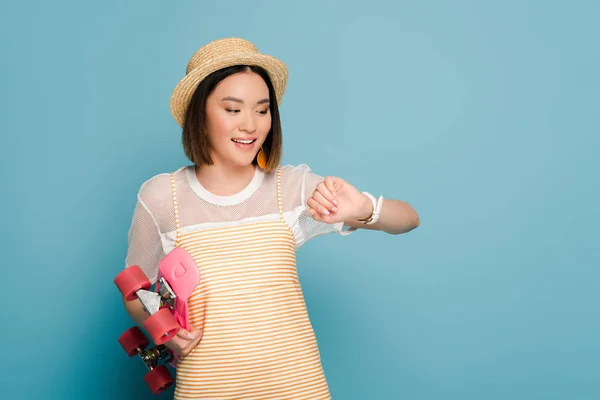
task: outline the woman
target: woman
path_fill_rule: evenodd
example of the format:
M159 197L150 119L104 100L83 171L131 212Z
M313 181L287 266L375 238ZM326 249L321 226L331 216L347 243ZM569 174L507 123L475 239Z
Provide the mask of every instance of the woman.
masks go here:
M189 313L194 329L182 330L166 345L182 357L177 368L175 399L329 399L330 395L322 367L313 329L310 323L296 268L295 252L302 244L319 235L334 232L347 234L359 228L380 230L393 234L408 232L419 225L418 215L407 203L364 194L340 178L315 176L307 166L281 166L282 134L278 108L287 83L287 68L281 61L258 52L254 45L246 40L232 38L215 41L201 48L190 60L185 76L175 89L171 101L172 114L183 129L183 149L193 165L153 177L141 186L129 236L126 265L139 265L151 281L156 282L158 261L177 246L186 250L198 264L201 280L189 300ZM124 300L127 311L140 326L147 316L138 300L128 302Z

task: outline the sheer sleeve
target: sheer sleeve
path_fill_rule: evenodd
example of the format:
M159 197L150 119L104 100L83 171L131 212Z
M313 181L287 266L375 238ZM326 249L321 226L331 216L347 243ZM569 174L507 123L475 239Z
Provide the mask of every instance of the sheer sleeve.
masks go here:
M294 231L298 233L296 240L296 249L305 243L318 236L330 233L337 233L343 235L349 234L357 229L345 226L343 222L332 224L315 221L308 210L307 202L312 196L318 184L324 181L324 177L314 174L308 166L304 165L299 165L291 170L289 177L290 189L299 197L298 201L301 207L301 210L295 223L295 227Z
M158 263L165 255L162 244L158 226L152 215L138 194L138 198L133 215L131 226L128 235L128 247L126 259L126 267L138 264L151 282L155 283L158 271Z

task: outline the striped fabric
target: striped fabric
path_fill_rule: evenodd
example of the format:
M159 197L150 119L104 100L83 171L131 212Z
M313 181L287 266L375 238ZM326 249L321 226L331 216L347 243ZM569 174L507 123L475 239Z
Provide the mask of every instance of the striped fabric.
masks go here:
M243 225L210 229L179 235L179 245L191 254L199 266L201 281L189 300L192 325L205 332L199 345L180 361L177 371L175 399L316 399L331 399L322 367L317 343L308 315L296 268L294 236L283 217L279 220L257 222Z

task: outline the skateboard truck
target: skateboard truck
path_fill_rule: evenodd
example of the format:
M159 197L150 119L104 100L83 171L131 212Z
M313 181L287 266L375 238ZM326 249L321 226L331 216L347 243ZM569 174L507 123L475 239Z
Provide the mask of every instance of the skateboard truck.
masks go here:
M161 277L157 284L159 288L158 292L139 289L136 294L142 305L145 311L152 315L156 313L165 306L168 306L172 311L175 307L175 304L177 297L176 295L164 277Z
M158 346L142 351L138 353L140 357L150 371L157 367L160 360L164 360L166 364L171 361L173 357L173 353L164 345L158 345Z

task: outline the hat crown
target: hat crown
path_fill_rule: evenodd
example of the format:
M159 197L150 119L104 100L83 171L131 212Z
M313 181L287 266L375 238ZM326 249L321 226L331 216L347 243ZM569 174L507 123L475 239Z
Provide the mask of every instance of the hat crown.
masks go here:
M254 44L245 39L237 38L227 38L216 40L207 44L201 48L193 55L188 64L186 70L186 74L193 70L202 64L209 64L214 60L225 55L237 53L258 53L258 51Z

